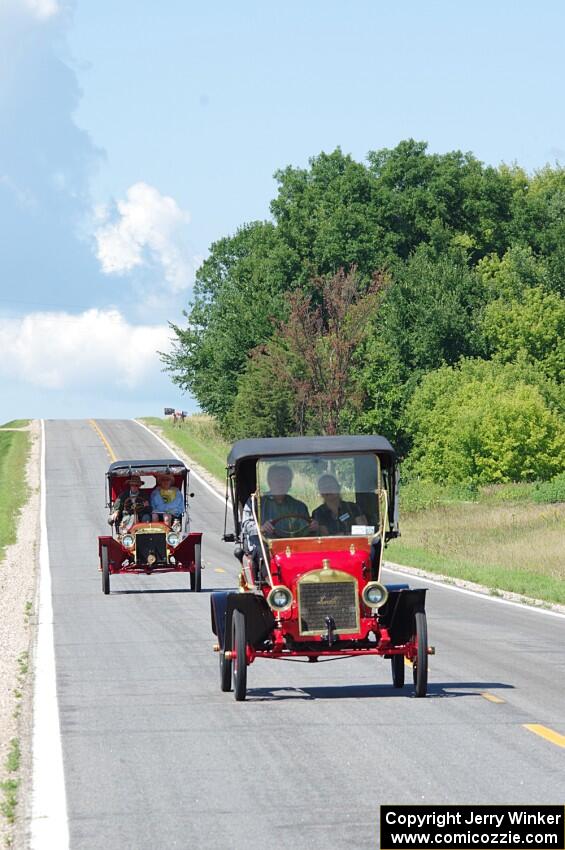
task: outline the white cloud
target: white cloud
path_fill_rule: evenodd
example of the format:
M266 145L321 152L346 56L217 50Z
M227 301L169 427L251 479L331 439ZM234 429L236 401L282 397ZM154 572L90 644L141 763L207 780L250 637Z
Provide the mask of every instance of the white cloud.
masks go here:
M186 227L190 220L189 213L182 210L172 197L162 195L158 190L144 182L138 182L127 190L126 199L117 201L115 211L98 207L95 211L96 218L103 223L96 229L97 255L104 272L108 274L123 274L143 266L159 266L171 292L177 293L189 287L192 282L194 273L194 260L189 255L187 243Z
M162 371L162 365L157 352L169 350L171 333L167 325L130 325L119 311L91 309L80 314L47 312L30 314L24 317L0 319L0 373L7 378L20 380L35 386L53 389L80 388L91 390L93 386L131 390L156 380Z
M24 8L24 9L32 14L40 20L46 20L57 15L61 11L61 7L57 1L58 0L21 0L21 4Z

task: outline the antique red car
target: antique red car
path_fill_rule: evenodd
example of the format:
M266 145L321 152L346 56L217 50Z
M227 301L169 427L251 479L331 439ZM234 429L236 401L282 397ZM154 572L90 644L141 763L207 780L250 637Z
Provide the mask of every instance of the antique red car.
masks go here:
M216 592L211 595L212 628L218 639L215 649L219 654L221 690L234 690L236 701L247 698L247 667L258 658L308 660L375 655L391 659L393 687L404 687L406 661L412 669L416 697L427 695L428 656L433 650L428 647L424 589L412 589L406 584L383 585L381 578L383 550L388 540L398 535L398 473L395 453L388 440L379 436L330 436L322 437L246 439L235 443L228 458L227 477L233 505L235 533L224 534L224 539L238 542L234 553L241 563L239 590Z
M189 517L187 504L189 471L182 461L175 458L152 460L120 460L111 464L107 472L107 506L111 512L108 521L112 529L112 534L98 537L103 594L110 594L110 576L117 574L151 574L159 572L182 572L190 574L190 589L196 592L201 591L201 549L202 533L189 531Z

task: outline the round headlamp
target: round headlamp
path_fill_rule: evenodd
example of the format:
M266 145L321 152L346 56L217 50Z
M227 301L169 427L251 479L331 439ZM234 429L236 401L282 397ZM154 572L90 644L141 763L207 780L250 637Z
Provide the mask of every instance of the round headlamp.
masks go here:
M291 591L286 587L282 585L274 586L268 594L267 601L272 610L279 612L287 610L292 606L293 599Z
M177 546L180 540L180 537L178 533L174 531L172 531L167 534L167 543L171 546Z
M134 545L135 539L134 541L134 536L130 534L125 534L122 538L122 545L127 548L132 548Z
M388 596L388 592L385 586L384 586L378 582L369 582L362 591L362 598L365 605L370 608L379 608L386 603Z

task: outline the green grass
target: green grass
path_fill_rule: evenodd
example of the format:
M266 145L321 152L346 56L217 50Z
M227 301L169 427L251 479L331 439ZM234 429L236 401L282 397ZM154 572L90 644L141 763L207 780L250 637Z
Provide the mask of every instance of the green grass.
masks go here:
M12 825L15 821L18 798L19 779L12 777L0 782L0 790L3 792L4 798L0 805L0 811L6 819L8 823ZM8 773L13 775L19 771L21 754L19 741L17 738L13 738L10 743L10 750L5 767Z
M31 420L27 419L18 419L16 420L12 420L1 425L0 429L5 428L23 428L30 424Z
M0 561L3 556L6 547L15 541L17 518L22 507L28 499L28 488L25 478L25 470L30 444L30 438L28 432L6 431L0 431Z
M225 481L226 459L231 445L222 436L213 418L205 415L194 415L186 418L185 423L179 427L174 427L169 420L153 417L148 417L141 420L147 424L159 427L162 431L165 438L172 444L180 448L221 482Z
M443 493L426 483L418 494L415 484L407 486L408 494L401 487L401 504L400 523L402 537L389 545L386 555L388 560L479 583L493 590L504 590L565 605L565 503L536 500L539 484L515 484L479 489L472 498L465 499L447 487Z

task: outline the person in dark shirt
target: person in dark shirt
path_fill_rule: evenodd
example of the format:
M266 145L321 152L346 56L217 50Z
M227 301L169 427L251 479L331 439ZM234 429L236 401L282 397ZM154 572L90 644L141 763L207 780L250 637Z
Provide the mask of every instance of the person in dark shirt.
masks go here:
M367 525L366 518L357 504L341 500L341 489L336 477L326 472L318 479L318 487L324 503L313 511L312 518L318 522L321 535L351 535L352 525Z
M115 524L121 532L128 530L136 521L147 522L150 520L150 509L148 500L140 491L142 481L139 475L133 474L127 481L127 488L115 499L112 512L108 518L108 524Z

